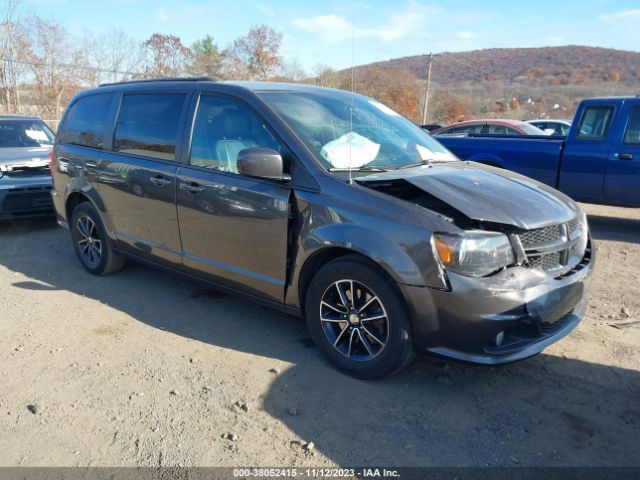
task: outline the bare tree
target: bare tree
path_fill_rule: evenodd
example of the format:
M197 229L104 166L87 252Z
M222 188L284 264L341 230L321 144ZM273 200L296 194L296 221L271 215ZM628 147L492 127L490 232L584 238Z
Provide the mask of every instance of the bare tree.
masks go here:
M135 40L122 30L113 29L97 37L90 37L84 41L86 54L95 70L97 84L105 81L116 82L126 80L139 75L143 67L145 56L145 48L143 43Z
M306 72L297 58L295 58L289 61L283 61L278 75L276 80L281 81L299 82L304 80L307 76Z
M144 44L151 57L149 65L147 66L146 75L153 77L176 77L182 75L186 70L191 59L192 53L190 49L184 45L179 37L172 35L166 35L155 32Z
M255 79L266 80L274 76L279 68L282 64L282 58L279 52L282 40L282 34L267 25L253 26L247 35L237 38L226 52L229 58L227 64L237 71L246 73L249 78Z
M72 95L79 89L91 78L91 69L86 67L86 59L81 51L75 46L75 42L65 29L57 23L45 21L37 17L33 17L28 27L32 34L31 48L28 63L31 69L35 85L35 101L40 107L42 113L46 115L55 115L55 118L60 118L63 108Z
M21 63L23 55L28 49L28 41L23 22L19 15L20 0L6 0L0 8L0 88L2 95L2 101L5 111L13 113L18 112L21 108L19 84L20 78L25 70L25 64Z

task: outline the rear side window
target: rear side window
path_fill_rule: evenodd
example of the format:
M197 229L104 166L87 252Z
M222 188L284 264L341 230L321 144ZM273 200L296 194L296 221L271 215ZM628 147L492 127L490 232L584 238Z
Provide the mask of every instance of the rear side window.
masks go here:
M614 110L613 106L599 106L595 107L586 107L582 114L576 136L576 138L583 140L603 140L607 136Z
M626 130L624 138L624 143L631 145L640 145L640 106L636 106L631 109L629 116Z
M179 124L185 100L185 94L133 94L123 96L122 103L114 135L114 151L156 158L166 160L175 160L175 156Z
M60 142L95 148L103 149L104 132L113 94L99 94L83 97L78 100L70 107L58 132Z

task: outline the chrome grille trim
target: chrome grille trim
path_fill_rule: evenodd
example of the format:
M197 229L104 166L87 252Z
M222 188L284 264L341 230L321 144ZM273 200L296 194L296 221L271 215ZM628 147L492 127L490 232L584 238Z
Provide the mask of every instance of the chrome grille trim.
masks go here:
M575 265L569 265L571 248L581 240L581 235L586 233L581 226L581 217L577 217L567 223L549 226L522 232L517 235L519 239L526 258L525 266L543 271L555 276L561 275L566 271L570 270ZM577 262L574 255L573 263Z

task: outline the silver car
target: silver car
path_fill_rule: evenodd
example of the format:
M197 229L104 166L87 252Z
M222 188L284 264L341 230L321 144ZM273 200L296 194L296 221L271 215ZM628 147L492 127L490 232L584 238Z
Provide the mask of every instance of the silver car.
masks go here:
M0 220L22 219L47 216L53 216L53 206L50 193L52 186L51 175L48 167L50 160L49 156L54 140L54 135L50 128L38 117L15 115L0 115Z

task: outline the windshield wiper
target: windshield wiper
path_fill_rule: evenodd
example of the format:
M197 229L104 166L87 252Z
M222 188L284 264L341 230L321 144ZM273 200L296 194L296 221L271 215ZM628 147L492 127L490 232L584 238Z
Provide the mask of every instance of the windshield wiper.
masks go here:
M348 171L357 172L387 172L391 170L382 167L369 165L366 165L361 167L348 169L350 168L335 167L329 168L329 172L350 172Z
M425 160L418 163L415 163L401 166L396 168L395 170L402 169L404 169L416 167L438 163L446 163L451 161L452 160L434 159L428 159L430 160Z

